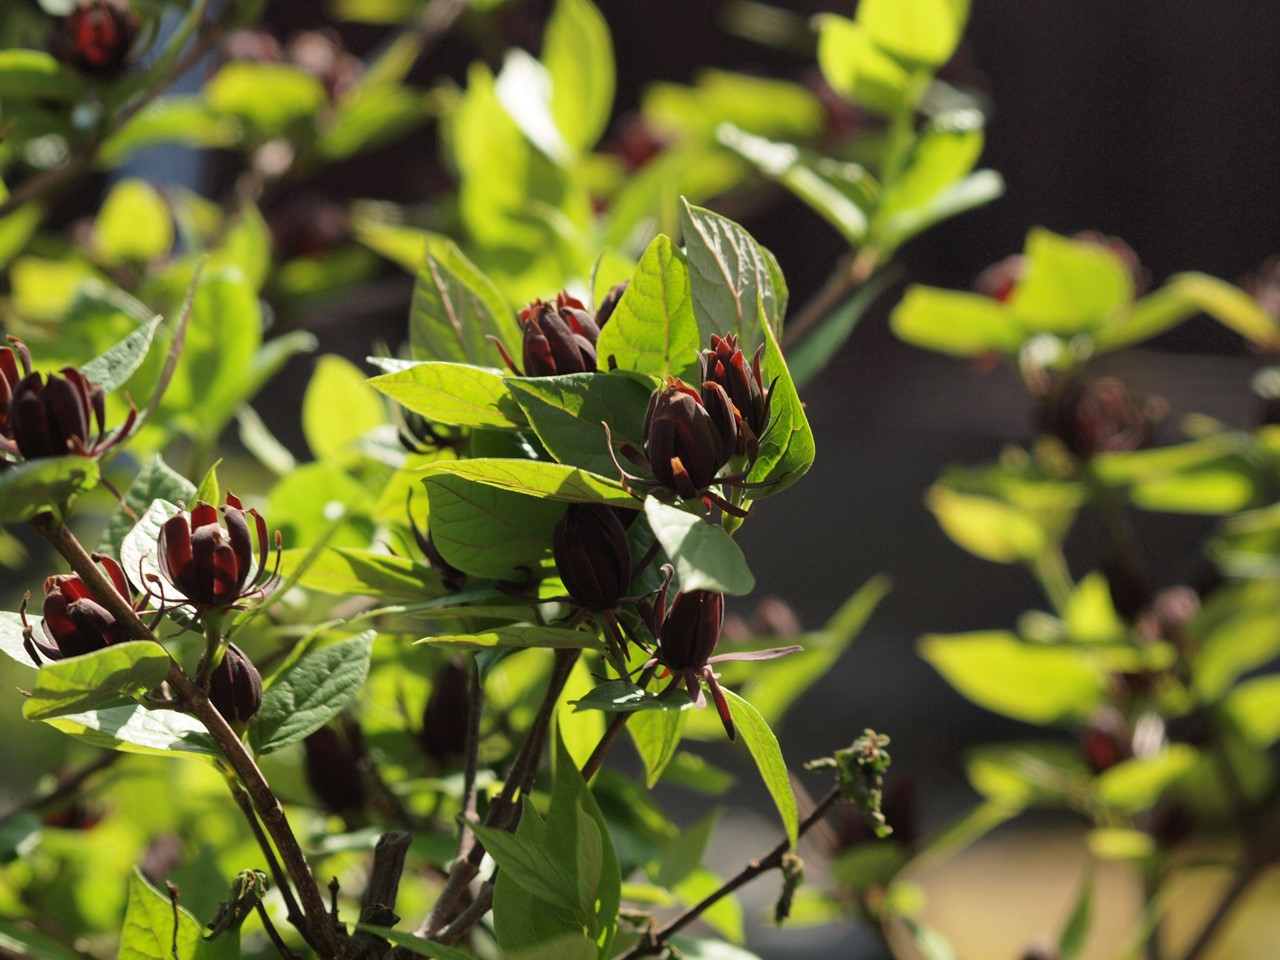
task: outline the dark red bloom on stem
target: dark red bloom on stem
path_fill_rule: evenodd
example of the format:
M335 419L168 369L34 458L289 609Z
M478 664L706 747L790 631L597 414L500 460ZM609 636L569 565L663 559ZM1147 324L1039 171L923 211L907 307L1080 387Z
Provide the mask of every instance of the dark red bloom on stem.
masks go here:
M167 520L159 535L157 561L162 574L199 613L206 609L232 607L236 602L264 595L276 581L276 573L267 570L268 540L266 522L256 510L246 511L255 521L257 541L257 569L254 573L253 538L240 500L228 492L223 512L227 529L219 523L217 508L200 500L189 514L179 513ZM277 533L277 569L279 561L279 537Z
M1036 412L1036 426L1039 431L1058 437L1076 458L1086 459L1097 453L1133 451L1147 444L1168 407L1163 400L1154 397L1141 402L1131 397L1123 383L1112 377L1088 382L1070 378L1055 383L1041 399Z
M248 657L234 644L229 643L218 666L210 674L208 695L214 706L229 723L247 723L258 712L263 696L263 683L260 673Z
M703 351L700 357L703 378L702 395L704 405L711 406L718 400L708 395L712 385L718 385L728 397L732 405L736 423L736 440L734 452L739 455L747 455L753 462L759 454L759 439L763 436L769 422L771 389L764 388L760 365L763 346L759 347L749 364L734 335L729 333L724 339L712 334L710 349Z
M365 803L365 792L362 775L363 747L361 743L352 743L331 727L322 727L303 740L306 779L310 788L326 809L347 819L358 813Z
M629 286L629 281L622 281L611 287L597 309L595 317L596 327L602 330L616 308L618 303Z
M53 661L89 653L128 639L124 628L107 609L94 598L88 587L77 574L51 576L45 581L41 628L46 639L37 641L31 628L25 630L27 651L38 665L42 658ZM120 595L128 600L130 593L123 569L111 557L97 557L98 561Z
M614 508L599 504L570 504L553 531L553 554L558 572L570 597L580 606L593 611L611 610L626 596L632 577L632 560L626 531Z
M439 763L445 763L465 755L469 707L469 687L467 670L459 659L453 659L446 663L436 674L423 712L422 723L417 739L425 754Z
M64 18L58 45L60 56L83 73L109 79L119 74L125 65L138 32L139 21L136 13L122 0L81 0L77 7Z
M651 625L657 641L657 653L648 665L661 665L674 676L664 695L683 681L690 697L700 709L706 704L701 685L704 680L710 689L720 718L731 741L737 737L728 703L711 666L716 663L735 660L746 661L773 659L803 650L801 646L795 645L758 651L743 651L712 656L719 639L724 618L724 599L722 593L700 590L678 592L669 610L666 606L666 596L671 577L671 569L668 565L666 582L659 593Z
M657 482L687 498L698 496L711 484L736 449L737 435L732 403L722 387L714 383L704 384L703 396L676 377L668 377L667 382L652 393L643 428L642 440L645 456Z
M600 331L599 327L580 301L562 292L557 294L554 303L536 300L520 311L519 322L523 338L523 376L536 377L596 371L596 344ZM513 372L520 373L506 350L499 345L504 361Z
M136 418L136 411L131 411L126 423L114 433L108 434L105 427L105 395L101 388L90 381L77 369L65 366L59 374L44 375L31 370L30 355L22 341L11 337L12 348L0 351L0 450L26 460L73 455L99 457L127 436ZM17 380L19 360L22 367L22 378Z

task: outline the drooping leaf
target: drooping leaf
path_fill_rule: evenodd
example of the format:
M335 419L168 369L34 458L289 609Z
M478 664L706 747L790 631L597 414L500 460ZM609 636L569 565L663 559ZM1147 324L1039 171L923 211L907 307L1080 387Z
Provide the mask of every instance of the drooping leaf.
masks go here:
M34 690L23 706L23 715L30 720L48 719L87 711L128 698L135 698L158 686L168 674L171 661L163 647L151 641L129 641L115 644L94 652L45 664L37 674Z
M587 630L550 627L533 624L511 624L485 631L471 634L449 634L433 635L422 638L417 643L461 650L512 649L544 648L559 649L592 649L603 650L603 645L595 634Z
M696 369L698 349L703 345L691 298L689 273L684 256L667 235L659 235L649 244L632 274L628 287L603 329L597 342L598 364L602 370L616 363L617 369L637 371L652 376L683 376Z
M673 691L672 696L658 702L669 707L655 712L641 712L631 717L626 728L644 765L646 786L652 790L676 754L684 728L690 714L687 709L670 709L677 704L684 708L691 704L687 697Z
M614 442L629 442L638 447L642 428L653 385L647 377L624 373L580 373L552 377L508 378L506 383L544 448L559 462L605 476L618 473L603 423L609 423Z
M221 751L201 723L192 716L167 709L147 709L138 704L126 704L60 716L46 721L49 725L72 737L96 747L132 753L203 758L223 756Z
M751 704L731 691L725 689L724 693L737 731L747 746L766 786L778 809L788 841L794 848L798 835L798 810L786 765L776 737L768 725Z
M514 835L500 829L475 824L473 829L502 871L527 892L576 917L581 921L577 884L572 870L556 858L554 849L546 843L545 822L540 829L542 843L534 842L518 833ZM532 807L531 803L526 797L521 818L521 826L527 816L543 819Z
M436 424L478 428L518 428L525 425L524 416L500 373L495 370L455 363L427 361L376 377L369 381L373 387L411 411Z
M104 353L79 368L85 377L102 388L104 392L110 393L122 387L142 363L145 358L157 328L164 318L160 316L155 316Z
M40 513L50 510L56 518L66 518L75 499L98 484L99 476L98 462L85 457L70 456L50 459L40 459L19 464L0 471L0 523L15 523L28 520Z
M651 529L675 567L682 591L709 590L736 595L747 595L754 587L755 582L740 548L719 525L707 522L701 516L665 504L653 497L647 497L643 507Z
M1046 534L1038 522L1025 511L993 498L962 493L936 483L926 494L926 503L947 535L962 548L981 558L1002 563L1033 560L1046 548Z
M266 754L300 741L336 716L357 693L368 675L375 632L371 630L335 644L310 651L289 665L271 681L264 694L261 706L250 726L250 742L258 754Z

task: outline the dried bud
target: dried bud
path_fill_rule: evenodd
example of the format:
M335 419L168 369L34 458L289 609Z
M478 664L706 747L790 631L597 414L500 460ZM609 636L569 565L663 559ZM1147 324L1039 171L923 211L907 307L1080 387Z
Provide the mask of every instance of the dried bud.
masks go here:
M263 695L263 687L261 675L248 657L235 644L228 644L220 663L210 674L209 697L215 707L229 723L248 723L259 709Z
M1132 743L1133 733L1123 716L1114 707L1097 712L1081 732L1081 751L1086 762L1095 773L1100 773L1134 756Z
M327 810L347 818L364 807L365 793L361 772L362 749L359 744L351 744L331 727L322 727L303 740L306 779L313 792Z
M615 509L601 504L571 504L555 528L553 536L553 554L558 572L570 597L579 605L589 610L600 611L613 609L627 593L632 578L632 562L626 531Z
M79 575L58 575L49 577L44 584L45 595L41 627L46 639L37 641L33 634L28 634L27 648L37 665L41 659L57 660L89 653L128 639L125 629L92 595ZM130 593L123 570L113 558L99 556L98 561L121 596L127 600Z
M1131 398L1121 382L1111 377L1087 383L1073 378L1056 383L1042 399L1036 413L1036 427L1038 431L1056 436L1078 459L1086 459L1096 453L1133 451L1148 443L1167 406L1156 397L1140 403Z
M629 281L622 281L612 286L597 309L595 317L595 322L598 329L602 331L629 285Z
M696 590L677 594L658 634L659 654L663 663L672 670L699 669L706 665L719 640L724 610L723 594L711 591Z
M580 301L562 292L556 295L554 305L538 299L519 312L519 321L523 336L523 363L525 376L536 377L596 371L596 343L600 330ZM513 370L515 366L503 355Z
M750 365L737 345L736 336L730 334L723 338L712 335L710 349L703 351L700 357L703 378L702 399L709 408L714 401L707 395L712 384L720 386L731 402L736 422L736 436L735 453L748 456L753 462L758 455L759 440L767 427L770 415L770 391L764 388L761 375L760 362L763 346L758 349Z
M695 497L713 482L719 470L726 464L736 447L736 420L730 400L722 387L714 383L705 384L702 397L678 378L670 377L652 395L643 427L644 453L657 482L686 497Z
M164 576L199 613L211 608L227 608L238 602L265 594L275 581L275 574L267 571L268 540L265 520L254 510L247 511L255 520L258 548L257 571L251 580L249 575L254 569L253 540L241 501L229 492L223 510L227 530L219 524L217 509L200 500L189 514L179 513L167 520L159 534L157 562Z
M453 659L444 665L435 676L431 692L424 709L418 740L425 754L439 763L446 763L464 755L466 746L469 695L467 671L459 659Z
M0 450L27 460L68 456L99 457L125 438L136 419L136 411L131 411L126 423L110 436L105 429L105 396L101 388L90 381L77 369L65 366L59 374L44 375L30 370L30 357L24 345L15 339L16 356L22 360L24 375L15 385L10 378L16 373L15 354L8 350L0 352Z
M61 57L82 73L107 79L117 76L125 66L138 31L139 21L136 13L129 8L125 0L81 0L77 7L63 19L60 36L56 40L57 51Z

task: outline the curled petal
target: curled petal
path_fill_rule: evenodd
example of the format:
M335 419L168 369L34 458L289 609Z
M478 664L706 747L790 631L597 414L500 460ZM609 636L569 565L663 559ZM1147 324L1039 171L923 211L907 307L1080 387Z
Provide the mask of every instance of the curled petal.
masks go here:
M250 530L243 511L239 507L238 501L233 505L229 494L224 514L231 549L234 554L236 568L233 572L236 591L242 588L253 563L253 546Z
M717 711L730 741L736 741L736 732L728 702L716 678L710 669L705 669L703 676L711 690Z

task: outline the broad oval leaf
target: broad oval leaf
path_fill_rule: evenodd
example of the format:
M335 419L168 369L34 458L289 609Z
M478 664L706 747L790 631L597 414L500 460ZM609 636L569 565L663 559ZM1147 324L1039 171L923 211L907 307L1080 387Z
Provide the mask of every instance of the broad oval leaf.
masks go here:
M388 420L384 402L369 386L364 373L347 359L335 355L321 356L303 395L302 428L308 446L317 460L358 458L357 443Z
M608 25L598 9L588 0L557 0L545 31L541 58L552 83L550 109L555 125L566 143L576 151L583 151L594 145L606 129L613 105L615 72L613 48Z
M138 704L126 704L55 717L44 722L67 735L96 747L130 753L198 757L221 757L222 753L202 724L190 715L164 709L149 710Z
M458 363L427 361L373 378L369 382L374 388L432 423L473 428L520 428L526 424L523 415L499 371Z
M660 712L642 712L630 718L626 729L644 765L646 786L652 790L676 754L686 723L693 714L685 708L693 704L686 695L678 691L673 691L672 695L657 702L670 707ZM681 705L679 709L670 709L677 704Z
M155 455L145 463L125 493L124 503L133 511L134 516L141 517L155 501L194 503L196 495L196 485L168 465L159 454ZM136 523L125 510L119 510L111 516L97 546L98 551L118 557L123 541ZM158 534L158 527L153 531Z
M1047 543L1045 531L1030 514L1016 507L993 498L960 493L936 483L926 494L926 503L947 535L962 548L978 557L1000 563L1010 563L1034 559L1043 552Z
M483 366L496 362L501 355L488 337L494 337L514 356L519 355L520 337L514 313L493 283L446 237L428 233L420 241L426 248L419 264L409 320L409 342L415 356L424 360L447 361Z
M787 838L794 849L798 837L798 810L788 771L776 737L763 718L748 701L726 689L724 693L736 728L748 748L781 817Z
M772 383L770 421L760 441L759 456L748 478L749 482L766 484L752 491L754 497L761 498L776 494L798 481L811 467L816 454L814 437L797 390L774 332L758 303L758 313L765 349L761 372L767 386Z
M857 21L877 46L903 60L932 67L940 67L951 57L963 34L969 11L969 0L861 0L857 12Z
M144 361L157 329L163 319L159 314L142 324L133 332L99 356L80 367L83 375L108 393L112 392L123 386Z
M552 532L564 509L559 504L481 483L465 476L437 473L426 477L424 481L430 504L430 531L434 544L448 563L462 571L481 577L497 579L517 579L538 565L549 554Z
M120 936L118 960L172 960L176 957L192 957L201 940L202 926L190 913L150 885L136 867L129 881L126 911Z
M429 491L434 480L447 476L533 498L546 498L563 502L586 503L599 503L639 510L639 502L616 481L567 464L503 458L475 458L469 460L437 462L430 465L423 471ZM433 521L437 510L432 501Z
M249 728L250 741L258 755L269 753L302 740L336 716L357 693L368 675L375 631L369 630L349 639L305 654L272 679L263 697L262 703Z
M1028 234L1024 250L1025 266L1006 304L1029 331L1069 335L1099 327L1131 303L1135 289L1129 268L1112 251L1097 243L1064 237L1042 228L1034 228Z
M23 715L28 719L48 719L86 711L127 698L139 697L160 684L168 674L172 661L163 647L153 641L129 641L111 645L98 651L45 664L37 674L34 690L23 706Z
M1196 763L1198 751L1188 744L1171 744L1153 756L1131 758L1112 766L1099 775L1094 785L1095 799L1104 806L1126 814L1134 814L1150 809L1167 789Z
M645 499L644 510L652 531L675 567L681 591L708 590L737 595L747 595L754 588L755 582L740 548L719 525L707 522L701 516L665 504L651 496Z
M890 315L890 328L903 341L918 347L959 356L976 356L991 351L1014 354L1030 336L1013 313L996 300L977 294L912 285Z

